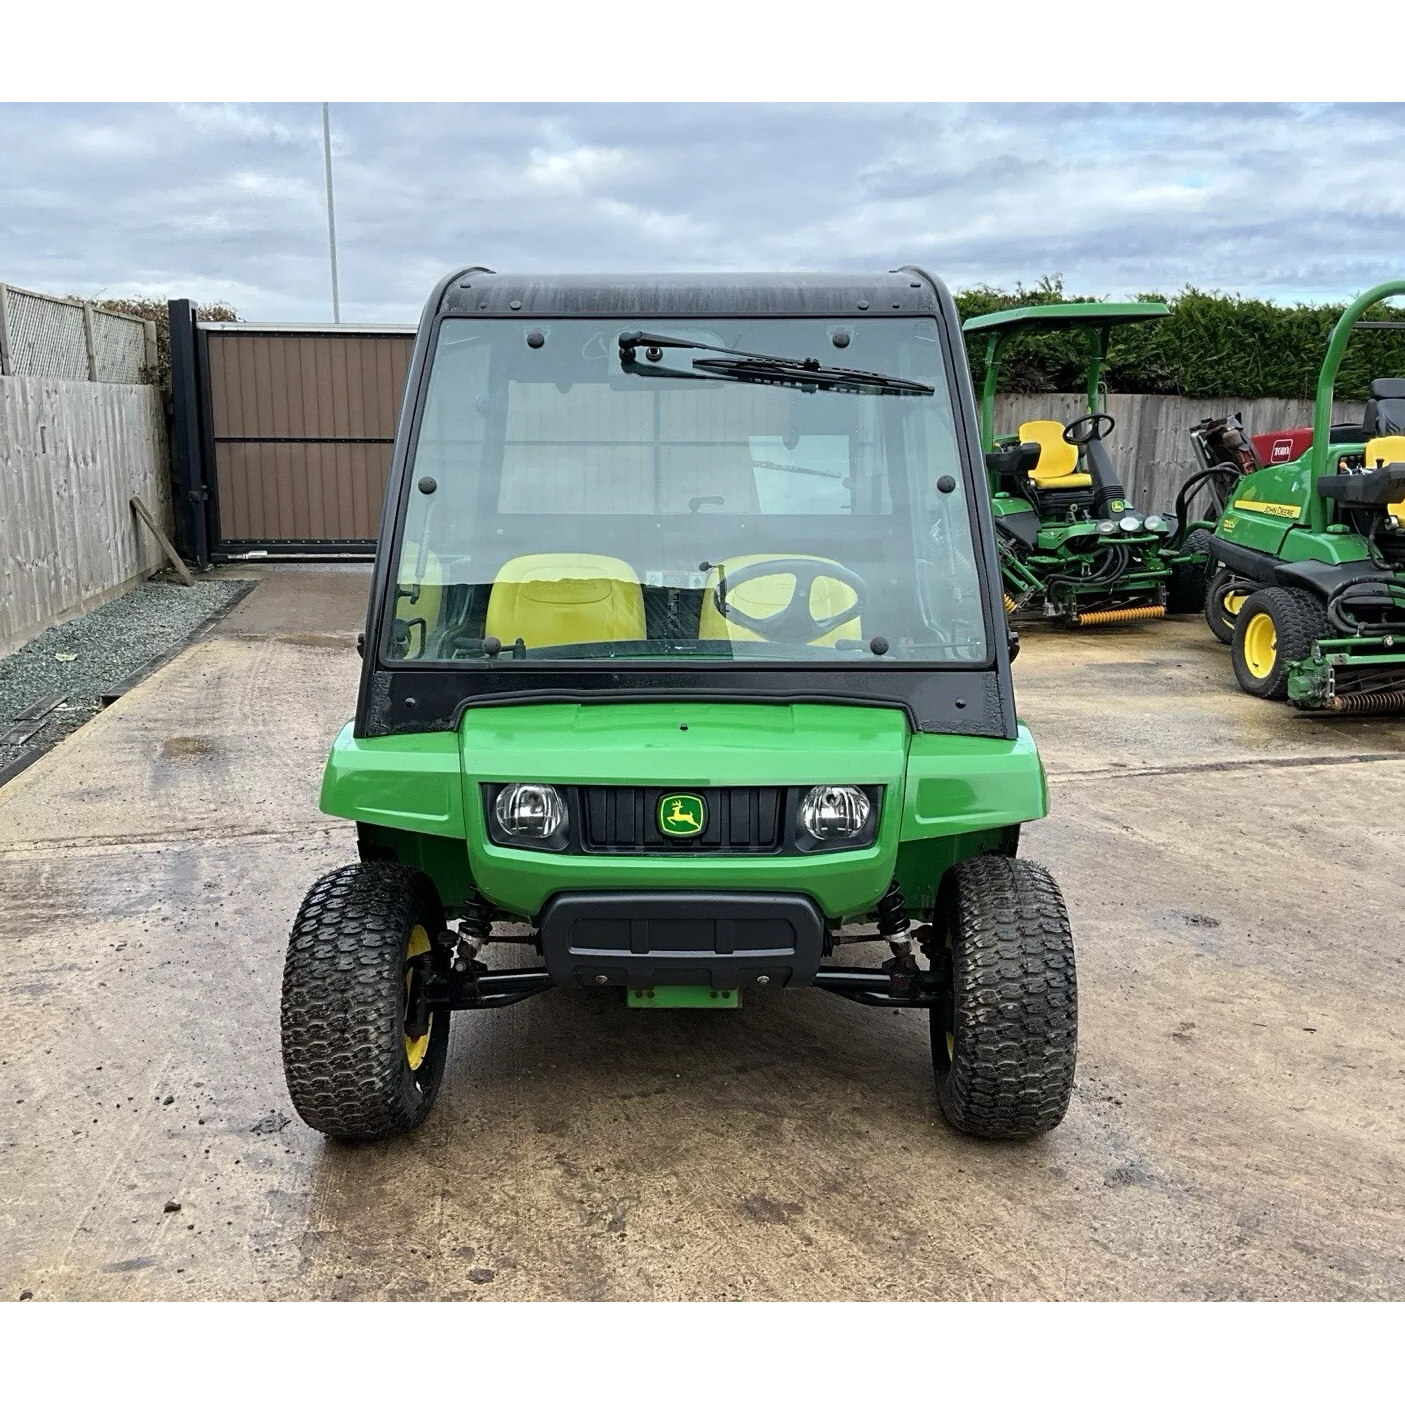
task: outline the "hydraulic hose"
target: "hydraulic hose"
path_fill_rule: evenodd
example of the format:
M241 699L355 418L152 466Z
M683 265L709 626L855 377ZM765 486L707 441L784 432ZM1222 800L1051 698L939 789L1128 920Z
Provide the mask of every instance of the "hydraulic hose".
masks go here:
M1045 588L1059 582L1073 585L1112 584L1128 571L1130 563L1130 551L1125 545L1109 544L1094 556L1099 562L1090 573L1077 576L1061 573L1054 574L1045 579Z
M1346 582L1330 593L1324 606L1329 624L1341 635L1374 636L1405 632L1405 617L1392 624L1388 619L1362 620L1357 612L1361 610L1376 611L1383 617L1393 611L1405 611L1405 583L1380 580Z
M1176 531L1168 539L1168 547L1178 547L1185 537L1188 524L1189 506L1194 497L1210 479L1225 479L1232 485L1243 476L1242 471L1231 465L1222 463L1213 465L1190 476L1183 482L1175 500ZM1228 494L1222 497L1217 490L1215 494L1217 511L1223 511L1228 499Z

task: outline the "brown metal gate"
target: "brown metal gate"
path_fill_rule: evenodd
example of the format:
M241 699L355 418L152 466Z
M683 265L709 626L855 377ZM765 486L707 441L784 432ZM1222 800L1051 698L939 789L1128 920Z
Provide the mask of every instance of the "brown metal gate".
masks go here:
M312 555L369 556L374 552L396 424L413 343L413 327L262 326L257 324L191 323L189 375L183 375L174 303L172 327L173 402L182 489L187 500L191 555L216 561L253 553L270 557ZM186 398L193 392L198 428L188 424L190 407L182 404L182 383L187 379Z

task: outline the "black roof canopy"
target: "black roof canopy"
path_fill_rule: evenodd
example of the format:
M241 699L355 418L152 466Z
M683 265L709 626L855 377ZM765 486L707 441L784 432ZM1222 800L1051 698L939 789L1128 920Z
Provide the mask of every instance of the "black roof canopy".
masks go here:
M482 268L468 268L444 280L438 300L438 313L455 316L565 317L709 317L937 315L940 310L940 294L928 277L910 268L875 274L735 274L498 274Z

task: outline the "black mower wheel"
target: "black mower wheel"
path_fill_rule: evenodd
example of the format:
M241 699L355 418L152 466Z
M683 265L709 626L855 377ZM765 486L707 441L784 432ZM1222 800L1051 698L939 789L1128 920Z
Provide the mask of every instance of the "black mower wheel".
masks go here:
M1077 1040L1077 988L1073 941L1065 906L1057 883L1045 869L1028 861L985 854L956 864L943 885L933 964L944 978L944 996L931 1012L931 1041L938 1096L947 1121L961 1132L994 1140L1027 1138L1053 1129L1065 1115L1073 1089Z
M1220 642L1227 645L1232 641L1236 617L1244 602L1256 588L1253 584L1242 579L1227 568L1223 568L1215 574L1208 587L1204 607L1205 619L1211 631Z
M1191 532L1180 549L1185 553L1206 556L1206 562L1178 562L1172 566L1172 574L1167 593L1167 613L1174 615L1199 613L1205 606L1208 577L1212 561L1209 556L1212 534L1202 528Z
M1266 700L1284 700L1287 695L1288 664L1308 657L1312 644L1328 631L1324 605L1307 591L1289 587L1270 587L1254 591L1241 606L1235 619L1231 653L1236 678L1243 691Z
M431 880L421 872L396 863L352 864L320 878L307 893L293 926L285 963L281 1011L284 1072L294 1108L311 1127L333 1138L356 1141L378 1140L411 1130L427 1116L437 1096L447 1055L450 1018L443 1012L417 1015L419 986L433 957L432 942L445 927L443 909Z

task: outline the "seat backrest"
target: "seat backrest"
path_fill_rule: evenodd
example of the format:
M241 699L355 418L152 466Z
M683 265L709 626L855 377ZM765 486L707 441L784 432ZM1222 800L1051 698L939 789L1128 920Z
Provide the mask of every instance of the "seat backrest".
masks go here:
M1405 433L1373 437L1365 446L1364 457L1364 467L1369 470L1385 465L1405 463Z
M706 579L698 638L757 642L762 636L721 614L716 607L715 594L720 572L733 572L747 566L775 558L762 554L730 558L712 567ZM758 576L728 588L726 596L741 611L757 620L763 620L784 610L793 597L796 578L779 568L775 575ZM810 613L813 618L826 619L854 607L857 597L852 588L838 579L818 576L810 587ZM856 618L808 642L834 648L838 639L863 639L861 618ZM827 557L805 556L801 559L837 565Z
M484 631L508 644L521 637L528 648L625 640L641 640L647 637L642 590L635 570L620 558L584 553L542 553L511 558L498 572L490 594Z
M1369 387L1370 395L1364 417L1364 431L1369 436L1389 436L1405 433L1405 378L1383 377L1372 380ZM1368 459L1368 467L1375 465Z
M1038 442L1041 447L1040 459L1029 475L1037 484L1065 477L1075 472L1078 461L1078 448L1063 439L1064 425L1054 419L1023 422L1018 429L1021 442Z

